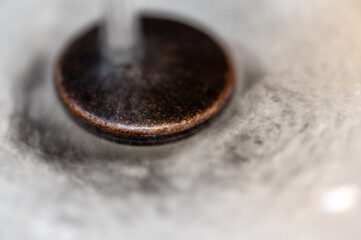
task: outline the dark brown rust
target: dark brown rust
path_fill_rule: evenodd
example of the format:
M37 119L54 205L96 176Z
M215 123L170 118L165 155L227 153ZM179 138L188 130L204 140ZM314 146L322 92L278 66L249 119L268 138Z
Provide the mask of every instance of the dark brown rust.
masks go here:
M224 52L216 42L203 33L191 27L175 21L148 17L143 19L143 34L145 41L145 57L138 65L114 67L102 59L100 51L99 32L99 27L95 27L71 43L58 60L55 69L55 82L58 93L65 106L83 123L94 130L102 136L115 141L134 144L152 144L168 142L191 134L202 123L208 120L218 112L229 98L234 79L233 71Z

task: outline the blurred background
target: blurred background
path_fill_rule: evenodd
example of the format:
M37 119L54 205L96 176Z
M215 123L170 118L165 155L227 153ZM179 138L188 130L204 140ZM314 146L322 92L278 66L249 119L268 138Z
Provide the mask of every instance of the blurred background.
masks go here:
M200 0L135 0L135 6L138 11L164 12L170 15L182 16L200 24L216 34L232 57L237 73L238 89L224 112L208 127L190 138L170 144L153 147L135 147L116 144L99 138L79 127L64 111L54 91L52 75L54 60L68 41L102 17L104 2L99 0L0 0L0 240L83 239L278 239L311 240L360 239L361 233L360 187L361 183L361 2L357 0L227 0L220 1Z

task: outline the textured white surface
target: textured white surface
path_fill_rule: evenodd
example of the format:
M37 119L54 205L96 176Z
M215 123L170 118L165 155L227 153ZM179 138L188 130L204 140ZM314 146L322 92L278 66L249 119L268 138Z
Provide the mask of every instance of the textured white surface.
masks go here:
M360 187L361 183L361 2L357 0L234 0L220 1L198 0L177 1L173 0L139 1L139 9L161 10L191 17L209 27L225 41L234 57L239 79L249 83L246 93L237 92L228 108L211 126L190 138L176 143L155 147L133 147L114 144L98 138L78 127L64 112L52 88L51 67L55 56L68 39L99 16L99 4L95 1L21 0L0 2L0 172L0 240L83 239L283 239L306 240L360 239L361 233Z

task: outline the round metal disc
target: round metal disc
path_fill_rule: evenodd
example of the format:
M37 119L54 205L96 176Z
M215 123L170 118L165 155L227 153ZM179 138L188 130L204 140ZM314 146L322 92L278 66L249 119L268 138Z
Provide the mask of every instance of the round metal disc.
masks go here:
M55 69L55 82L57 91L63 103L78 120L104 137L119 142L134 144L153 144L171 141L189 135L201 124L208 120L218 112L226 102L230 95L234 80L234 76L227 57L221 47L211 38L195 28L175 21L156 18L144 18L142 22L145 50L144 59L135 66L120 66L114 67L102 58L100 46L99 25L93 28L73 41L65 50L58 60Z

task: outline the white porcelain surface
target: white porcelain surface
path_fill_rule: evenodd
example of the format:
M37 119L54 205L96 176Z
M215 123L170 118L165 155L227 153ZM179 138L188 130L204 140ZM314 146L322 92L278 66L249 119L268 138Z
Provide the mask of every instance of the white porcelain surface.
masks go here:
M176 143L154 147L134 147L115 144L98 138L79 127L64 111L54 92L51 74L54 58L68 40L101 15L101 3L94 1L27 0L3 1L0 6L0 240L95 239L181 239L226 239L359 240L361 235L360 185L361 181L361 2L357 0L231 0L224 1L192 0L182 1L176 0L136 1L139 10L157 10L192 18L217 34L232 55L237 69L239 83L247 83L244 92L237 91L230 105L212 125L190 138Z

